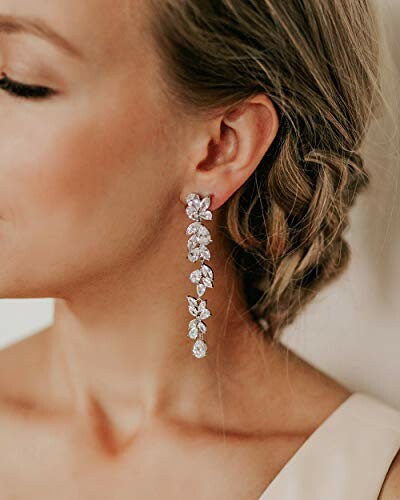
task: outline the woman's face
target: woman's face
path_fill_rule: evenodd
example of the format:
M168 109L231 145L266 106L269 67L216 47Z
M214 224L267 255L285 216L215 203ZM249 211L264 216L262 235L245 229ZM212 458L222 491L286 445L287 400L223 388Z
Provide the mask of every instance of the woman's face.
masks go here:
M178 154L182 154L177 120L163 99L157 80L159 72L148 34L143 32L144 4L142 0L35 0L0 0L1 29L0 34L0 60L2 73L19 82L47 87L56 91L55 95L39 99L27 99L14 96L0 88L1 123L0 146L0 293L3 297L34 296L61 296L67 287L129 260L157 229L162 215L155 205L165 207L180 194L177 182L179 174ZM10 26L15 20L4 16L34 17L45 23L76 47L76 53L59 47L55 43L31 34L20 32L10 33ZM170 129L174 139L167 137Z

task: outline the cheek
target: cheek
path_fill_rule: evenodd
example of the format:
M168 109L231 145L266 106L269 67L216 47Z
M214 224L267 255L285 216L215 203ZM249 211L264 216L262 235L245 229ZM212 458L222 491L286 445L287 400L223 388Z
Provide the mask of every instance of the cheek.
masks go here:
M81 113L73 112L67 124L55 125L46 138L46 142L35 155L35 165L27 174L32 182L33 194L43 201L46 209L50 206L66 210L81 219L103 205L116 210L124 205L124 199L115 206L109 206L108 198L114 197L118 199L126 193L141 195L143 184L138 184L141 178L150 188L158 177L156 169L163 166L156 163L160 156L156 143L157 131L153 120L148 119L149 111L136 108L129 113L121 106L104 105L100 99L87 108L81 109ZM34 190L35 177L38 181Z
M59 285L63 277L72 280L78 276L89 275L107 266L113 266L120 260L125 260L134 254L139 242L143 240L157 216L155 200L162 205L171 192L167 183L167 150L163 151L162 116L144 104L131 105L130 110L124 109L123 104L99 96L96 100L67 111L51 121L51 126L43 119L28 135L29 122L24 122L25 132L20 140L20 147L12 152L12 163L2 169L1 178L9 188L3 194L9 205L13 234L12 260L22 276L29 276L39 281L53 280Z

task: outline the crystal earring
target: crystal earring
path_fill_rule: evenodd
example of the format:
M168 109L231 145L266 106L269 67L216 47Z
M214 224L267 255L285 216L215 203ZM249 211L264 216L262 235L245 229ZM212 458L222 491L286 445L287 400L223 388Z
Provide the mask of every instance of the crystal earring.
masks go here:
M186 213L190 219L194 221L187 226L186 233L189 237L187 245L188 249L187 259L192 263L200 261L200 267L191 272L189 280L196 285L197 298L192 296L187 296L189 311L194 318L188 324L189 329L187 335L190 339L195 340L192 350L193 355L197 358L201 358L205 356L207 351L207 345L203 337L207 331L207 327L203 320L211 316L211 313L207 307L207 299L201 299L207 288L212 288L214 276L213 271L209 265L205 264L205 261L209 261L211 256L207 245L213 241L209 231L202 223L203 220L212 220L212 212L208 209L210 205L210 195L200 198L199 194L195 193L191 193L186 196Z

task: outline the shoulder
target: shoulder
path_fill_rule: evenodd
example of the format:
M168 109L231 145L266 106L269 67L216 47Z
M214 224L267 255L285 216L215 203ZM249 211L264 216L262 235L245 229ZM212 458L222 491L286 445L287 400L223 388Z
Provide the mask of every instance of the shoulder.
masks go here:
M391 464L381 488L380 493L377 500L398 500L400 497L400 449L396 455Z
M45 366L48 365L46 356L49 340L47 329L41 331L28 336L14 343L0 349L0 410L2 415L4 410L21 407L23 408L40 395L43 395L43 390L45 381L44 376Z

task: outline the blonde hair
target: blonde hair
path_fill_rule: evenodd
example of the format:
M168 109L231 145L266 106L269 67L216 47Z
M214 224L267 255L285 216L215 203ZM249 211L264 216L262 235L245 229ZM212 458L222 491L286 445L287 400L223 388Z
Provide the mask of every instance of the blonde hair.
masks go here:
M367 0L185 0L153 0L151 32L163 63L163 76L169 97L182 112L200 116L213 116L261 92L267 94L275 105L280 121L277 136L253 174L221 208L224 234L232 245L232 254L249 308L271 338L276 339L320 289L339 276L346 269L350 256L350 247L342 235L348 224L348 212L359 192L367 187L369 178L360 149L374 111L379 103L380 89L378 28L373 7Z

